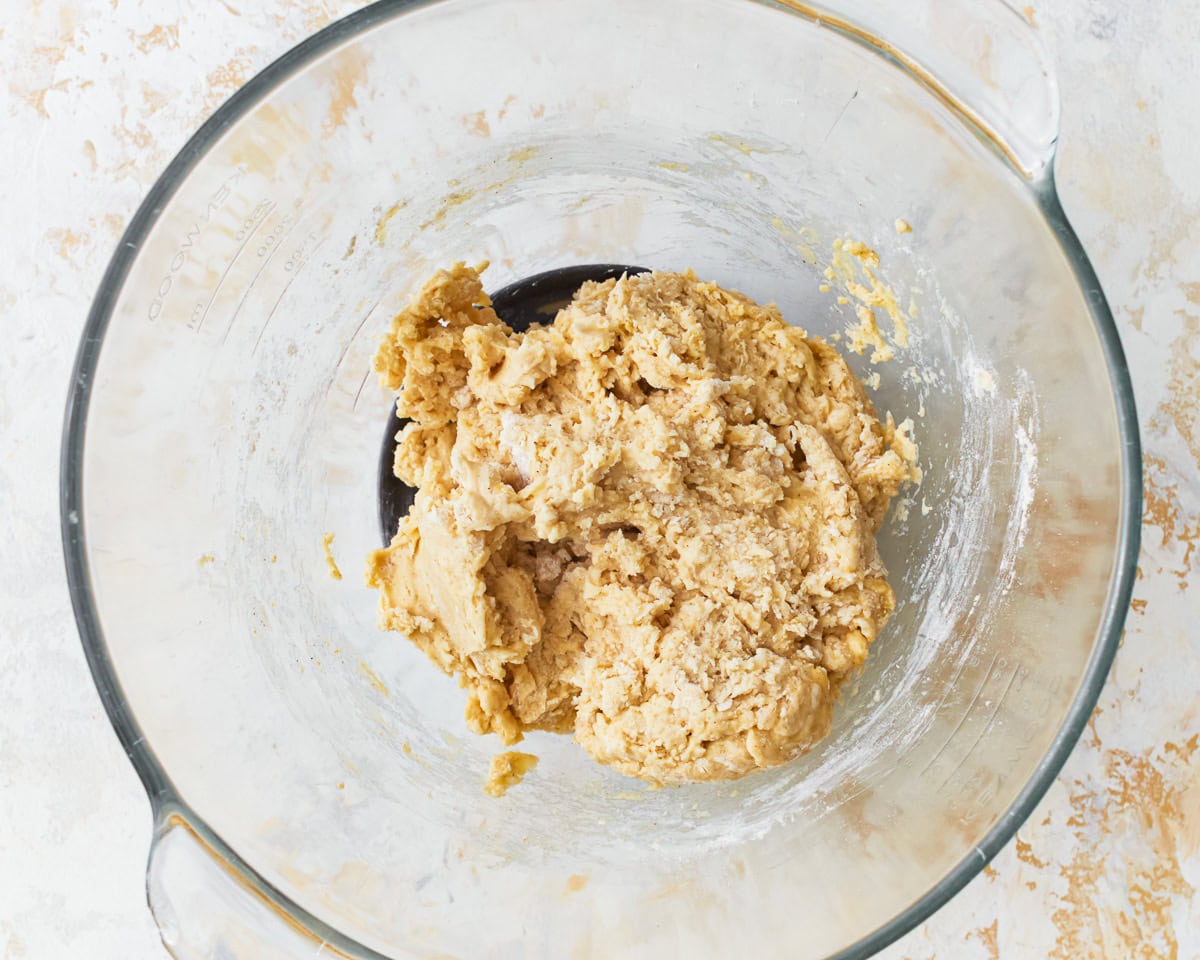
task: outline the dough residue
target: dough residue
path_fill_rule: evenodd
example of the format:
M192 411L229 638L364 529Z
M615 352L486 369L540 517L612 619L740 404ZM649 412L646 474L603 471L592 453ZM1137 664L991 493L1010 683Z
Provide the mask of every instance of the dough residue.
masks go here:
M891 360L895 355L894 347L907 347L909 338L907 319L900 307L894 290L879 275L879 258L877 252L860 241L839 238L834 241L831 264L824 272L825 279L832 281L839 281L855 303L855 312L859 322L847 330L849 349L861 356L870 348L870 361L874 364ZM891 321L893 330L892 343L888 342L879 328L876 317L876 309L882 309Z
M376 357L376 367L408 423L398 435L394 473L419 493L389 546L371 556L367 580L381 591L381 625L404 634L468 691L467 725L513 745L530 729L570 733L595 760L654 783L728 779L788 762L827 734L839 686L862 662L895 603L874 538L898 486L914 477L915 445L888 417L881 423L859 382L832 345L784 322L778 310L687 274L655 273L585 284L551 323L517 334L498 318L475 270L460 264L436 274L395 320Z
M335 538L335 534L327 532L323 536L322 540L327 569L331 578L335 580L342 580L343 576L337 564L332 552L332 544Z
M484 788L487 794L494 797L501 797L513 786L519 783L538 764L538 756L516 751L508 751L493 757L490 763L488 779Z

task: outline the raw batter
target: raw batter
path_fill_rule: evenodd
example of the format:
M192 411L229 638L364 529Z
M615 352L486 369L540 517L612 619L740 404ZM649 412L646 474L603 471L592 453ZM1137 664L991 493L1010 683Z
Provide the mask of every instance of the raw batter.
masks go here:
M436 274L396 318L375 359L384 383L398 394L398 414L413 420L399 435L394 472L420 492L389 547L371 556L368 581L382 591L381 624L403 633L468 690L467 724L512 745L530 728L571 733L596 761L658 783L729 779L789 761L827 734L839 685L862 661L895 602L873 538L900 483L915 477L915 446L889 416L882 425L858 381L832 346L783 321L777 310L687 274L656 273L584 285L550 325L515 334L495 315L476 271L461 264Z

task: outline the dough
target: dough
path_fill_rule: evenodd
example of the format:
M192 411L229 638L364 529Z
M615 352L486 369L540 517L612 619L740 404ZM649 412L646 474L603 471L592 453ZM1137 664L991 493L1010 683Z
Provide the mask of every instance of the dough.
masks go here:
M512 745L529 729L571 733L593 758L626 774L659 783L729 779L789 761L827 734L839 686L862 661L895 602L873 538L900 483L915 476L915 447L889 416L882 425L860 384L832 346L783 321L777 310L687 274L655 273L584 285L551 324L515 334L497 317L474 269L459 265L436 274L398 316L376 355L376 367L409 423L398 436L395 475L420 491L389 547L371 556L367 581L381 591L381 625L404 634L468 691L467 725Z
M516 751L508 751L493 757L490 763L488 778L483 791L494 798L504 796L509 789L522 781L525 775L534 769L538 762L538 756Z

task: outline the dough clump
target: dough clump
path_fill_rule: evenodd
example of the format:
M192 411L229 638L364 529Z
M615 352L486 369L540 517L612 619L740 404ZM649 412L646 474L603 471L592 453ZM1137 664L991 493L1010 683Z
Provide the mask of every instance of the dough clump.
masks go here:
M651 273L583 285L552 323L516 334L493 311L476 270L460 264L436 274L395 320L374 361L407 424L398 436L394 473L419 493L389 546L370 557L367 581L381 591L381 626L402 632L467 690L467 725L513 745L528 729L570 733L594 759L631 776L659 783L729 779L788 762L827 734L839 686L861 663L895 603L874 538L898 486L915 476L913 441L888 418L882 424L860 384L833 346L784 322L777 309L683 273Z

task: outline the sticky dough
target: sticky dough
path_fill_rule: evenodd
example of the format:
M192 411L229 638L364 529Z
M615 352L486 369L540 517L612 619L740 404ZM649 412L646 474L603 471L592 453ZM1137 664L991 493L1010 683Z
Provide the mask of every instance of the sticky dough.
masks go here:
M839 686L863 660L895 602L874 540L891 498L914 471L915 447L889 417L881 423L860 384L832 346L784 322L777 310L687 274L655 273L584 285L551 324L516 334L497 317L475 271L461 264L436 274L396 318L376 357L376 366L409 423L397 437L395 475L420 491L389 547L370 557L368 580L381 591L381 624L404 634L468 691L467 725L511 745L533 728L571 734L595 760L634 777L664 783L734 778L796 758L828 732Z

